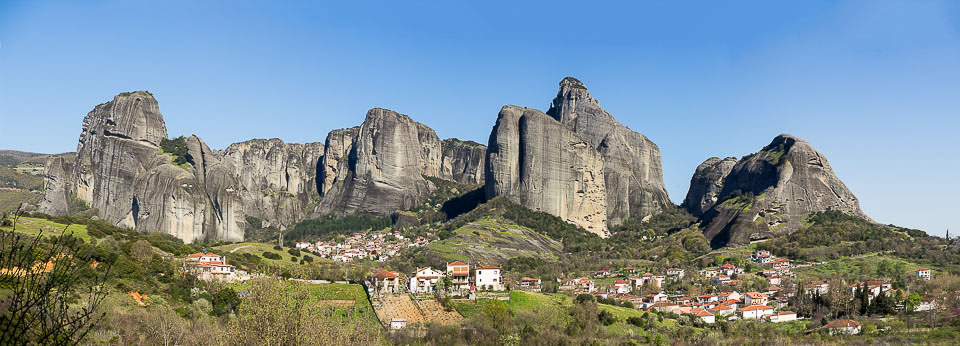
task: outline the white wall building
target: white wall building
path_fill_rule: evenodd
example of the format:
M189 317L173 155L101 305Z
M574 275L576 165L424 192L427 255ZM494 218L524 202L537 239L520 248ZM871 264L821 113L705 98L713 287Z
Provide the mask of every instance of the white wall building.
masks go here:
M409 281L409 291L412 293L433 293L435 290L437 281L443 276L443 273L435 270L430 267L423 268L418 268Z
M481 266L476 269L475 282L475 286L477 290L490 290L499 291L504 290L501 274L501 266Z

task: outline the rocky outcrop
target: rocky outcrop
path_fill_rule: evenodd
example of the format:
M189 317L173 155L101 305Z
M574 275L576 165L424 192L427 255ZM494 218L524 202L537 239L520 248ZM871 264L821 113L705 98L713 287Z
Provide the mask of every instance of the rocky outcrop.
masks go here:
M716 204L723 187L723 181L739 160L731 156L724 159L713 157L707 160L698 166L691 180L688 192L682 206L692 214L698 217L702 215Z
M262 219L279 228L290 227L310 213L319 201L319 191L318 171L325 148L324 143L309 143L303 144L285 143L281 140L275 138L270 140L258 139L232 144L222 151L223 161L230 162L231 174L237 178L244 210L246 215Z
M858 200L834 173L826 158L807 142L791 135L779 135L759 152L740 159L722 179L722 185L715 201L700 217L713 246L718 247L730 244L744 244L753 240L792 233L803 225L803 219L808 213L831 210L843 211L869 220L860 208ZM687 195L688 208L701 209L707 205L693 205L712 199L708 195L717 188L703 188L715 176L699 179L695 176L692 181L691 192ZM697 172L715 174L722 170L705 167L706 161ZM693 190L705 192L700 194Z
M453 138L443 140L442 145L442 160L440 178L468 185L479 185L484 183L484 165L486 153L486 146L470 141L463 141Z
M503 196L534 210L547 212L601 236L607 236L607 207L604 180L604 161L602 155L588 142L551 117L537 110L505 105L500 111L496 124L491 133L487 150L485 191L488 199Z
M617 225L627 218L641 219L664 211L671 203L664 186L659 148L645 136L630 129L617 121L612 115L605 111L591 95L583 83L573 77L566 77L560 83L558 92L547 113L575 133L601 154L604 160L604 177L607 206L607 219L610 225Z
M242 207L237 198L228 191L237 187L215 155L196 137L187 140L190 164L173 165L171 156L160 151L159 146L162 140L167 138L166 128L156 100L151 93L140 91L117 95L112 101L97 106L84 119L76 157L72 164L56 159L47 162L49 169L41 211L53 214L69 213L69 198L76 198L97 211L100 218L115 224L140 230L165 232L189 242L207 238L232 241L242 240L244 223Z
M321 161L322 170L319 172L320 176L318 180L321 186L321 194L324 195L333 187L335 182L341 182L345 180L348 170L348 162L347 158L353 145L353 142L359 132L360 126L350 128L333 130L329 133L326 138L323 155Z
M375 108L369 110L363 123L356 132L346 156L346 163L343 162L342 139L331 137L352 135L349 130L333 133L328 137L323 166L324 172L320 179L324 196L317 211L321 214L365 213L385 216L396 210L407 210L423 202L436 187L423 176L438 177L441 171L441 147L440 140L432 129L411 119L407 116L385 109ZM339 160L327 159L328 154L340 156ZM327 167L338 167L328 171Z

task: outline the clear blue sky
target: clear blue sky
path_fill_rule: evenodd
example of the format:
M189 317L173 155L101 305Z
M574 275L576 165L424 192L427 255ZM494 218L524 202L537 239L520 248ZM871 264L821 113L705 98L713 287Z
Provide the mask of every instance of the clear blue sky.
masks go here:
M827 156L838 175L859 198L866 212L880 222L910 226L940 235L949 227L960 235L960 143L960 1L792 1L712 1L696 2L654 1L624 4L552 1L540 3L446 1L426 5L395 1L342 4L285 3L279 8L271 1L0 1L0 148L42 152L74 151L83 115L118 92L147 89L157 96L171 136L197 134L216 149L246 139L278 137L290 142L323 141L328 130L358 125L370 107L385 107L404 113L434 128L441 137L456 137L485 143L501 105L514 104L546 109L561 78L570 74L582 80L606 109L631 128L647 135L661 147L666 185L673 201L682 202L694 167L710 156L741 156L758 150L779 133L790 133L806 139Z

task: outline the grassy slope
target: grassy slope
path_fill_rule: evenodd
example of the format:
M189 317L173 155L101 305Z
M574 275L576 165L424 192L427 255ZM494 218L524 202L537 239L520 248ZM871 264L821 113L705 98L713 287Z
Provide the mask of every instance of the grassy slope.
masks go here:
M19 191L0 191L0 212L4 212L11 213L17 210L20 205L24 203L29 204L34 204L40 200L41 196L39 193L30 192L30 191L21 190Z
M17 224L16 231L22 233L32 235L39 234L42 229L43 234L48 236L60 234L66 225L38 218L21 217ZM87 226L75 224L66 229L66 233L71 233L76 237L85 241L89 242L90 238L87 232ZM11 231L13 227L3 227L2 230Z
M274 250L274 244L261 243L246 242L242 243L237 243L219 246L212 248L212 251L222 255L250 253L260 256L265 252L275 253L281 256L280 260L261 258L262 263L284 267L293 267L299 264L299 259L302 258L302 252L296 263L289 260L292 256L288 253L286 247L282 250ZM310 255L316 260L320 259Z
M837 278L866 278L877 277L876 269L878 264L883 261L889 261L890 264L902 264L906 274L911 275L916 269L929 269L938 270L937 266L929 267L891 256L882 255L875 253L862 256L842 258L838 260L833 260L826 264L813 266L809 267L797 268L793 270L801 279L826 280Z
M515 290L510 293L510 299L507 303L509 309L515 316L519 313L526 312L543 312L543 308L567 309L573 305L573 299L566 295L560 294L549 294L526 292ZM602 304L598 304L599 309L609 311L617 317L618 322L604 327L607 332L620 335L631 333L635 335L641 335L645 333L643 329L626 323L627 317L641 317L646 312L639 310ZM454 302L455 309L465 317L469 317L479 312L480 306L485 300L481 300L475 305L468 301L458 301ZM666 319L658 323L658 327L669 328L675 327L679 324L675 320ZM570 318L565 313L554 314L563 318Z
M510 258L517 257L536 257L546 260L557 260L557 254L563 249L559 243L528 228L511 223L498 218L486 217L456 229L453 237L444 240L431 243L428 248L442 257L449 260L473 261L479 259L492 263L501 263Z

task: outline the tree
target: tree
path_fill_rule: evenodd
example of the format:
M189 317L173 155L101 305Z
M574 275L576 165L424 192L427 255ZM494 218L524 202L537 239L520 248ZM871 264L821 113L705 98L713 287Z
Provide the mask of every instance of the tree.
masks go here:
M920 295L916 292L912 292L908 297L906 301L906 310L909 312L915 311L918 305L921 303L922 299Z
M92 259L89 251L77 251L84 245L68 232L70 224L57 236L45 237L43 230L35 238L16 233L16 225L20 214L19 210L14 216L13 232L0 231L0 267L5 271L0 276L0 286L10 291L0 300L0 307L5 308L0 317L0 344L78 344L105 315L97 311L107 292L103 287L104 280L110 275L111 263L91 268ZM70 304L78 295L82 304Z

